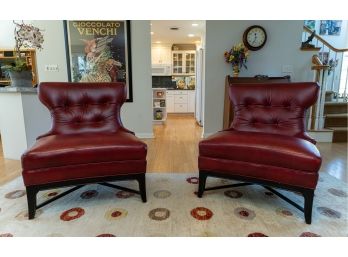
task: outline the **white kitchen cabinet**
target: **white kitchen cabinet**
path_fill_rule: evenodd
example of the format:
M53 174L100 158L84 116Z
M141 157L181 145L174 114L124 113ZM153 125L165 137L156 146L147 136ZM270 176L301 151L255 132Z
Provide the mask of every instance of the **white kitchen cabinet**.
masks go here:
M167 94L166 98L167 108L167 112L169 113L173 113L175 109L174 108L174 95Z
M170 113L194 113L195 111L195 90L167 90L166 98L167 108L167 112Z
M195 75L195 63L196 55L195 51L172 51L172 67L173 75Z
M188 112L190 112L194 113L195 111L195 90L191 90L189 91L188 92Z
M174 101L177 105L177 103L183 104L187 104L188 102L188 96L187 94L185 95L181 94L179 95L175 95L174 97Z
M175 113L186 113L188 112L187 103L175 103L174 109Z
M171 52L171 46L162 45L156 46L158 45L153 45L151 49L151 54L152 64L154 65L160 64L171 65L172 61L171 60L172 56Z

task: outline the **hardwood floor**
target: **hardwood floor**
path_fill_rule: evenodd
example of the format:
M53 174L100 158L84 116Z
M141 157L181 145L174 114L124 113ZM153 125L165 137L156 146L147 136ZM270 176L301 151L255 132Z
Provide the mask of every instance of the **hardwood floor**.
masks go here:
M155 138L144 140L148 146L148 163L147 170L150 172L177 173L190 172L194 172L198 170L198 166L197 162L198 158L198 143L201 137L202 129L195 121L193 115L188 115L170 114L165 124L163 125L154 125L154 130Z
M0 143L0 185L1 185L11 180L20 175L21 167L20 161L5 159L3 158L3 154L1 140Z
M167 122L163 125L154 125L155 139L144 139L148 146L148 164L147 168L148 172L175 173L198 172L197 162L198 154L198 143L201 138L202 128L196 124L192 115L169 115ZM326 172L335 177L348 183L347 158L347 143L318 143L317 145L323 158L322 166L319 172ZM9 160L3 158L1 144L0 147L0 185L5 183L20 175L21 166L19 161Z
M347 159L347 142L343 143L317 143L317 146L321 154L322 158L322 164L320 172L327 172L331 175L339 179L348 183Z

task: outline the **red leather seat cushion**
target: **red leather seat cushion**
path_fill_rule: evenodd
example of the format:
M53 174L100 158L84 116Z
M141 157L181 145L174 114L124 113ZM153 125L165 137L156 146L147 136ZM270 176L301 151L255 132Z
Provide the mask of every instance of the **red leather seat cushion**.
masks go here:
M136 138L133 134L120 131L116 133L91 133L75 135L52 135L38 139L32 148L22 156L22 167L24 171L28 170L45 169L55 167L61 167L74 165L100 163L133 160L146 160L147 147L145 143Z
M199 156L199 160L198 165L200 170L208 171L216 173L237 176L244 178L254 179L272 182L276 184L281 184L313 189L316 187L318 179L318 173L302 171L279 167L268 165L232 160L221 159L206 157Z
M317 173L321 164L321 159L320 154L315 145L306 140L299 138L281 135L253 132L232 131L232 130L219 132L200 142L199 147L199 153L200 157L208 157L216 159L231 160L248 163L278 167L306 172Z
M146 160L130 160L126 161L103 162L95 163L87 163L81 164L56 167L45 168L33 170L23 170L23 178L25 186L45 184L57 182L74 181L82 179L100 178L104 177L120 175L141 174L146 172Z

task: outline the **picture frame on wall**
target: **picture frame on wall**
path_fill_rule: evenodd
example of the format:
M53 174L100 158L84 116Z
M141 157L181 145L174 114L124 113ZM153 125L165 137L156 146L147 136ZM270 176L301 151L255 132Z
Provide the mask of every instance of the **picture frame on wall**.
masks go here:
M343 20L321 20L320 23L319 34L322 35L330 35L339 36L341 31L342 21Z
M131 45L130 22L125 20L98 20L94 21L90 20L64 20L64 27L66 50L66 54L68 69L68 78L70 82L90 83L107 82L124 82L127 87L127 102L133 102L131 54Z
M329 52L321 52L317 53L319 54L319 59L322 61L323 65L328 65L329 61Z
M315 20L305 20L304 23L304 25L313 31L315 30Z

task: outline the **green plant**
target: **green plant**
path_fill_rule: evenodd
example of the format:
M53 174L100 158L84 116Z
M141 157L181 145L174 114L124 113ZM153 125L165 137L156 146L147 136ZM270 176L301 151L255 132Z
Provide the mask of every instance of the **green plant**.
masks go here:
M11 65L5 65L1 67L3 70L7 71L11 71L20 72L26 70L30 70L30 66L29 68L25 60L25 59L20 58L16 58L13 64Z

